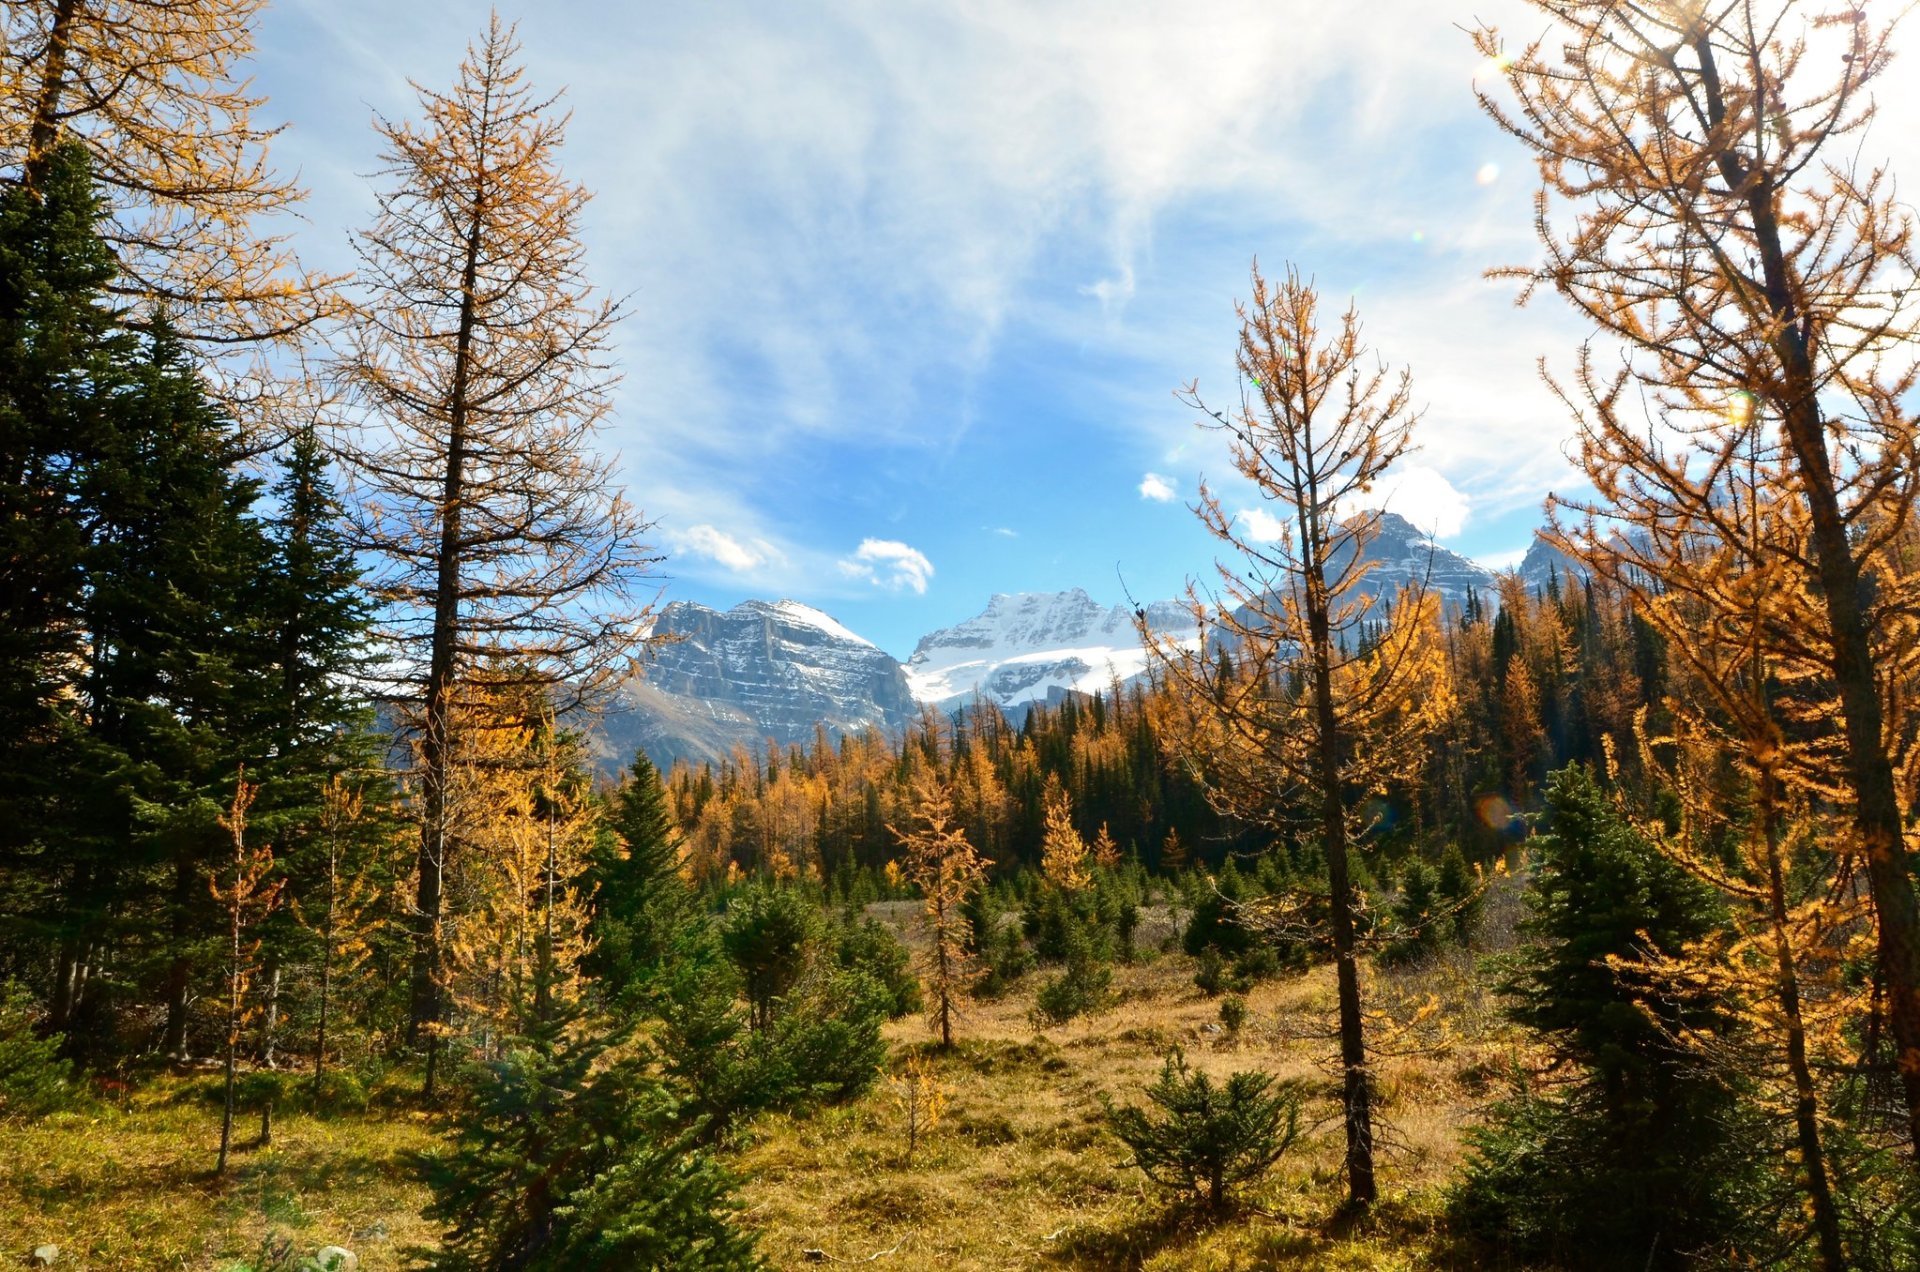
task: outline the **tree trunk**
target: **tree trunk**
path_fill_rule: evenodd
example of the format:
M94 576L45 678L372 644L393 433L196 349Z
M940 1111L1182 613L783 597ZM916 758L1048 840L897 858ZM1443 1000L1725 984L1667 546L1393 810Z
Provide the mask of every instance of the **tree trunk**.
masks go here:
M197 878L190 858L183 852L175 857L174 896L170 924L175 953L169 965L166 986L166 1015L162 1047L163 1055L180 1062L187 1058L187 1029L192 970L191 959L185 949L191 930L189 911Z
M940 1031L943 1050L952 1050L951 1015L951 997L953 985L949 931L943 896L936 915L935 936L936 941Z
M268 971L262 1027L260 1060L263 1067L270 1070L277 1067L277 1044L278 1006L281 984L281 968L276 960Z
M332 971L337 913L338 865L337 837L330 835L326 910L323 929L313 1086L316 1099L320 1093L324 1076L329 1018Z
M43 178L60 137L63 100L67 89L68 59L71 46L73 24L78 7L78 0L59 0L48 35L46 58L29 128L27 154L24 176L28 187L37 186Z
M230 902L229 958L223 1096L223 1112L216 1175L225 1173L231 1147L236 1087L236 1057L240 1030L242 981L241 963L242 947L242 905L239 856L237 849L234 894Z
M1317 735L1323 848L1328 866L1331 935L1335 954L1349 1202L1355 1208L1370 1207L1377 1199L1370 1103L1370 1089L1359 988L1345 812L1341 796L1341 741L1332 690L1330 617L1318 531L1318 508L1302 515L1305 522L1307 608Z
M417 1044L423 1032L428 1035L428 1060L422 1094L433 1096L438 1053L440 933L451 752L449 735L459 633L459 597L463 559L461 516L465 485L468 411L467 388L476 315L474 294L481 243L481 221L477 204L467 234L462 297L449 402L447 446L422 750L424 814L418 868L416 950L412 975L409 1041Z
M1774 937L1778 998L1787 1027L1787 1059L1795 1090L1794 1117L1798 1149L1805 1177L1810 1209L1823 1272L1842 1272L1848 1265L1836 1204L1832 1193L1820 1133L1817 1092L1809 1065L1797 972L1791 941L1784 878L1778 844L1778 826L1773 775L1762 773L1760 807L1767 852L1769 914Z

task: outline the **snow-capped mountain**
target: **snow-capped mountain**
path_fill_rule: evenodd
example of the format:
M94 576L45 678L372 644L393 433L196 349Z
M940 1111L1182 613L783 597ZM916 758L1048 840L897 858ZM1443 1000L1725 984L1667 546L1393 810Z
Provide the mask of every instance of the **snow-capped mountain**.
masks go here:
M1148 660L1136 630L1134 610L1124 605L1101 606L1079 587L1058 593L995 594L981 614L923 637L904 667L914 698L949 709L983 695L1005 708L1019 708L1073 691L1089 694L1106 690L1115 679L1126 683L1145 671ZM1145 606L1146 619L1154 630L1182 640L1196 635L1191 614L1178 602L1167 601Z
M656 643L640 677L623 688L619 702L604 715L599 730L603 763L622 765L641 747L663 768L681 757L693 762L724 758L738 744L757 755L769 737L781 745L811 739L818 725L834 736L874 727L897 731L917 709L899 662L817 609L792 601L747 601L724 613L684 600L664 607L653 628Z
M1093 694L1135 680L1148 669L1131 605L1102 605L1080 588L1054 593L996 594L980 614L922 637L905 665L817 609L792 601L747 601L724 613L684 600L665 607L655 626L658 643L640 675L596 726L598 758L607 770L620 767L641 747L662 767L682 758L694 763L726 758L738 745L757 755L770 738L781 746L811 740L817 727L834 737L873 727L897 734L926 704L948 712L984 696L1017 717L1035 703L1056 701L1070 692ZM1388 513L1367 553L1378 562L1365 583L1369 590L1386 593L1405 583L1423 581L1452 608L1463 607L1470 587L1489 605L1498 605L1494 572L1435 543L1405 518ZM1150 628L1184 643L1199 638L1190 613L1180 601L1160 601L1143 608ZM1544 586L1548 570L1571 564L1537 537L1519 570L1530 586Z
M1541 533L1536 533L1517 569L1518 574L1530 588L1545 589L1556 575L1562 583L1569 579L1583 579L1586 575L1585 567L1553 545Z
M1376 563L1363 582L1363 589L1371 593L1390 595L1405 584L1422 584L1441 597L1442 603L1451 611L1464 607L1470 588L1485 598L1492 588L1495 572L1439 544L1404 517L1390 512L1379 513L1378 535L1366 545L1366 555ZM1344 568L1344 560L1338 556L1330 563L1334 569Z

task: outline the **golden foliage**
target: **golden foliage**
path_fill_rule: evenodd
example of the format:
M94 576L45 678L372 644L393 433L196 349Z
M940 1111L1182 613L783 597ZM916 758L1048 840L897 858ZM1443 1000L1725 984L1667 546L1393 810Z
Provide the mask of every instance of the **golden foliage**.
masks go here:
M33 181L57 145L72 139L84 145L112 215L106 233L122 268L116 287L136 299L147 318L163 309L174 326L216 359L227 346L292 339L317 320L338 311L337 279L303 270L283 236L262 236L258 223L291 210L304 194L269 168L266 149L276 130L253 123L262 99L250 93L242 75L263 0L7 0L0 36L0 166Z
M978 976L969 942L972 930L964 912L965 902L981 887L990 861L980 856L955 820L950 791L936 780L924 780L916 790L913 827L905 832L889 827L903 851L905 864L900 873L921 890L930 943L919 957L930 992L932 1023L941 1034L943 1046L951 1047L956 1000Z
M907 1134L904 1164L910 1170L919 1144L940 1122L952 1098L952 1089L941 1080L922 1052L911 1053L902 1071L887 1080L892 1101L904 1120Z
M579 890L596 829L596 814L575 739L556 730L550 712L524 712L496 688L472 685L464 687L447 807L447 901L444 908L445 976L462 1025L483 1053L491 1053L503 1035L518 1031L545 997L572 1002L580 993L579 961L589 948L587 903Z
M1058 781L1050 776L1043 798L1044 834L1042 849L1042 871L1055 887L1067 892L1081 891L1091 885L1092 877L1088 868L1089 847L1073 825L1070 798Z

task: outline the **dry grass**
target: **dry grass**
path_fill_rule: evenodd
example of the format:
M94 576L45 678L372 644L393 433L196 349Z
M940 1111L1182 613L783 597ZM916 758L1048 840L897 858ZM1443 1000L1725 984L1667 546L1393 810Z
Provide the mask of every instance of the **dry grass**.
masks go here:
M884 1086L853 1105L798 1118L766 1118L746 1130L738 1152L750 1222L764 1233L761 1249L775 1267L799 1267L827 1259L906 1268L1302 1268L1407 1269L1448 1266L1435 1229L1440 1189L1457 1164L1461 1132L1482 1095L1481 1077L1509 1048L1473 983L1470 959L1463 956L1416 970L1377 973L1370 988L1403 1021L1436 1004L1412 1029L1383 1021L1380 1033L1399 1054L1382 1056L1377 1072L1382 1104L1384 1202L1362 1229L1347 1229L1340 1220L1342 1146L1332 1083L1321 1065L1332 1053L1333 988L1330 969L1257 986L1249 997L1248 1023L1236 1039L1219 1027L1218 1004L1192 987L1190 959L1170 955L1116 971L1117 1003L1097 1015L1041 1031L1028 1018L1039 974L1002 1001L972 1004L950 1056L935 1051L923 1022L910 1019L890 1025L896 1068L909 1049L925 1049L953 1100L946 1116L907 1167L903 1116ZM1172 1044L1216 1076L1247 1067L1319 1081L1316 1129L1231 1216L1212 1222L1147 1185L1103 1126L1101 1096L1125 1100L1153 1079Z
M289 1113L276 1117L270 1148L246 1147L257 1127L244 1120L236 1128L241 1147L223 1180L211 1176L218 1136L218 1107L206 1100L209 1079L166 1077L146 1085L123 1106L107 1104L25 1125L0 1125L0 1265L14 1265L34 1246L52 1243L62 1248L55 1267L62 1270L230 1269L237 1264L254 1268L268 1238L287 1239L301 1256L333 1242L355 1250L366 1272L405 1267L404 1248L431 1243L435 1231L419 1217L427 1193L408 1178L403 1154L432 1146L436 1136L424 1114L376 1107L365 1114L325 1118Z

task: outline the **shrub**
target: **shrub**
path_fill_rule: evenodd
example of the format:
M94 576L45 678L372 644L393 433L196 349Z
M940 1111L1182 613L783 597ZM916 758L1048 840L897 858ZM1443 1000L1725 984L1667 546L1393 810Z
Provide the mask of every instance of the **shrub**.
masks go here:
M809 970L764 1029L752 1030L734 1002L739 980L730 966L691 969L676 979L662 1002L662 1066L669 1075L685 1086L693 1106L716 1131L735 1119L763 1111L852 1098L872 1084L886 1058L881 1029L891 1000L886 990L865 974L831 967Z
M33 999L23 985L10 981L0 984L0 1118L36 1118L69 1105L74 1097L72 1065L58 1056L64 1039L59 1035L35 1036Z
M469 1101L459 1117L453 1149L416 1159L434 1197L424 1213L447 1224L444 1244L426 1266L462 1272L507 1268L541 1270L605 1267L748 1269L760 1267L750 1239L732 1226L731 1178L698 1148L697 1124L686 1121L671 1094L630 1059L599 1063L617 1036L574 1032L558 1017L511 1043L502 1059L468 1073Z
M1211 1210L1225 1208L1231 1188L1262 1176L1296 1141L1303 1092L1299 1083L1276 1084L1271 1074L1237 1071L1218 1089L1205 1073L1192 1070L1177 1047L1166 1056L1161 1077L1143 1092L1153 1108L1105 1106L1108 1127L1133 1152L1134 1164L1159 1186L1188 1197L1198 1190Z
M1003 924L996 929L984 951L985 974L974 989L981 997L997 997L1034 968L1036 959L1028 947L1017 925Z
M1242 953L1255 943L1254 934L1234 917L1232 910L1234 903L1251 899L1258 895L1257 888L1244 878L1230 857L1218 875L1209 882L1201 875L1193 897L1193 910L1183 935L1183 947L1188 954L1197 957L1210 948L1225 958Z
M1484 893L1480 881L1469 866L1459 846L1455 844L1450 846L1442 858L1436 883L1438 893L1444 907L1451 912L1449 923L1453 939L1464 944L1472 940L1483 907Z
M1229 992L1243 995L1251 987L1252 978L1239 969L1238 959L1231 968L1216 947L1203 947L1196 959L1196 970L1192 981L1209 998Z
M1067 930L1066 965L1063 971L1044 985L1036 996L1034 1016L1041 1024L1058 1024L1095 1010L1104 1005L1109 993L1112 975L1110 968L1097 959L1091 942L1084 929L1074 926Z
M1451 930L1451 918L1442 916L1446 904L1440 893L1437 873L1424 862L1416 859L1408 863L1403 873L1400 890L1391 907L1395 926L1394 938L1384 951L1389 961L1402 963L1415 962L1438 950Z
M734 1226L733 1217L742 1204L733 1196L734 1178L723 1166L699 1149L695 1133L675 1126L673 1103L658 1086L644 1090L640 1120L644 1133L620 1158L576 1190L554 1213L564 1228L553 1257L540 1266L555 1268L685 1268L713 1272L746 1272L763 1266L754 1249L756 1236Z
M1247 1003L1245 997L1235 994L1221 1000L1219 1012L1221 1024L1229 1034L1237 1036L1243 1027L1247 1016Z
M841 968L866 975L885 991L887 1017L898 1019L922 1008L922 990L913 971L911 953L890 927L869 917L855 923L841 924L835 935L835 959Z

